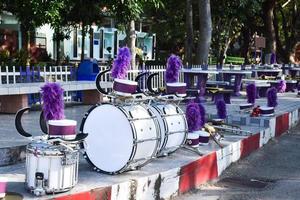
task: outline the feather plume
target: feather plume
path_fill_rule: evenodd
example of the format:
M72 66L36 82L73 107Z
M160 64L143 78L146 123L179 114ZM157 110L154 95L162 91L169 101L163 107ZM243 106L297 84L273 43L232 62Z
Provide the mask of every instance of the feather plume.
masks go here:
M220 119L225 119L227 116L226 104L224 100L219 100L218 102L217 100L216 106L217 110L217 114Z
M186 109L186 115L188 126L188 128L189 132L198 131L201 127L201 119L199 106L198 104L193 102L189 102Z
M42 108L43 110L45 120L59 120L64 118L64 106L63 93L64 91L59 84L55 83L47 83L42 87L41 88L41 92L43 104Z
M278 92L283 93L285 92L287 86L286 85L286 81L284 80L280 80L277 86Z
M200 125L201 127L199 128L202 128L206 122L206 117L205 119L206 112L205 108L201 103L197 104L199 105L201 120L201 124Z
M278 105L277 98L277 89L274 87L270 88L267 91L267 103L268 107L276 107Z
M247 98L247 102L250 103L255 104L256 96L256 85L254 84L248 84L246 87Z
M166 75L165 74L166 82L169 83L173 83L178 81L179 77L179 71L182 65L182 63L181 59L177 56L173 54L168 58L167 64Z
M113 63L111 76L114 78L118 78L123 79L126 77L127 71L128 71L130 67L131 55L130 51L128 47L122 47L124 48L119 48L117 57L118 58L114 59Z

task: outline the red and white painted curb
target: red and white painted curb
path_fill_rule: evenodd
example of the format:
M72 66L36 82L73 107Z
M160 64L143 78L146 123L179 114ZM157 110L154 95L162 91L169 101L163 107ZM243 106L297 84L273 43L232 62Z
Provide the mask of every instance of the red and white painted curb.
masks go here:
M166 171L146 177L136 179L106 187L93 189L85 192L58 197L54 200L112 200L141 199L145 200L156 199L167 199L189 191L208 181L215 179L232 163L244 158L267 143L271 138L280 136L298 123L299 117L299 109L291 112L288 112L270 119L269 127L262 131L242 140L230 144L224 148L211 153L200 158L184 166Z

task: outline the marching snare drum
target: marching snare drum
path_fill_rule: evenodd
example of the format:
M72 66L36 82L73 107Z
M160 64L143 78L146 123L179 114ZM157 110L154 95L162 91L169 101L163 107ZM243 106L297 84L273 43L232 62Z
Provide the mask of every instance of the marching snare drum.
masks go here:
M152 158L156 156L160 142L160 129L155 115L142 104L123 105L102 104L91 108L83 119L80 130L89 133L83 144L85 151L84 156L94 167L95 171L111 174L118 174L123 172L141 167L148 163Z
M79 154L78 150L74 150L66 146L58 145L53 145L45 141L35 141L27 145L26 154L26 188L37 196L46 194L47 193L56 193L63 192L69 190L74 187L78 180L78 166Z
M168 103L164 104L157 103L159 104L152 104L151 103L150 108L152 111L157 117L160 127L161 137L161 141L158 155L160 156L162 155L166 155L176 151L178 148L184 144L186 139L187 133L187 124L184 112L177 105Z

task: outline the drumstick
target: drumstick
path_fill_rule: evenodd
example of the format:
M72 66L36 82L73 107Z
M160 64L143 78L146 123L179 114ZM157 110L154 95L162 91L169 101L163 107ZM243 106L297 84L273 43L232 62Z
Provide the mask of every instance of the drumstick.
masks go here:
M215 134L212 134L216 132L215 128L209 125L210 124L205 124L204 127L205 129L210 135L216 144L221 148L225 147L218 141L218 140L215 136Z

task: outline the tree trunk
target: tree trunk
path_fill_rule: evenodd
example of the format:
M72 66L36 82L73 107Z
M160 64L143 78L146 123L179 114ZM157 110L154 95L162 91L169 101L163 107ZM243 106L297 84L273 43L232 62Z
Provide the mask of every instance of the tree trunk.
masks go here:
M279 62L288 63L289 61L289 53L290 52L286 51L286 48L284 49L281 41L280 38L278 19L275 11L274 14L274 24L275 34L277 49L277 54L279 54L280 55L276 57L279 58L280 58ZM284 30L286 26L284 25L285 21L284 20L282 21L283 27L283 31L286 32L286 30ZM283 17L282 18L283 20Z
M29 29L25 27L25 26L21 24L21 32L22 36L20 37L22 38L21 45L22 43L22 48L28 53L29 53L30 45L30 33Z
M138 66L136 66L136 50L135 52L136 40L135 25L135 21L133 20L132 19L128 25L127 30L127 44L129 49L130 49L132 57L131 62L131 69L133 69L133 70L138 68Z
M60 35L60 31L58 27L55 31L56 37L55 36L56 40L55 43L56 41L56 65L60 65L60 38L61 40Z
M248 26L246 26L242 28L242 34L243 42L241 50L242 54L242 55L245 59L245 63L249 63L248 53L249 51L251 36L250 31Z
M212 27L211 16L210 0L200 0L198 1L199 11L199 37L197 53L197 60L198 64L203 64L208 62L208 57L211 40Z
M192 58L193 60L192 54L193 56L193 13L192 0L186 0L186 34L185 51L185 61L187 65L187 67L191 66L193 63Z
M274 18L274 11L276 0L266 0L263 5L264 21L264 25L266 41L266 52L269 53L276 53L276 44L275 31L273 22Z
M81 55L81 61L85 60L84 59L84 57L85 43L86 29L86 26L83 22L82 25L82 40Z

